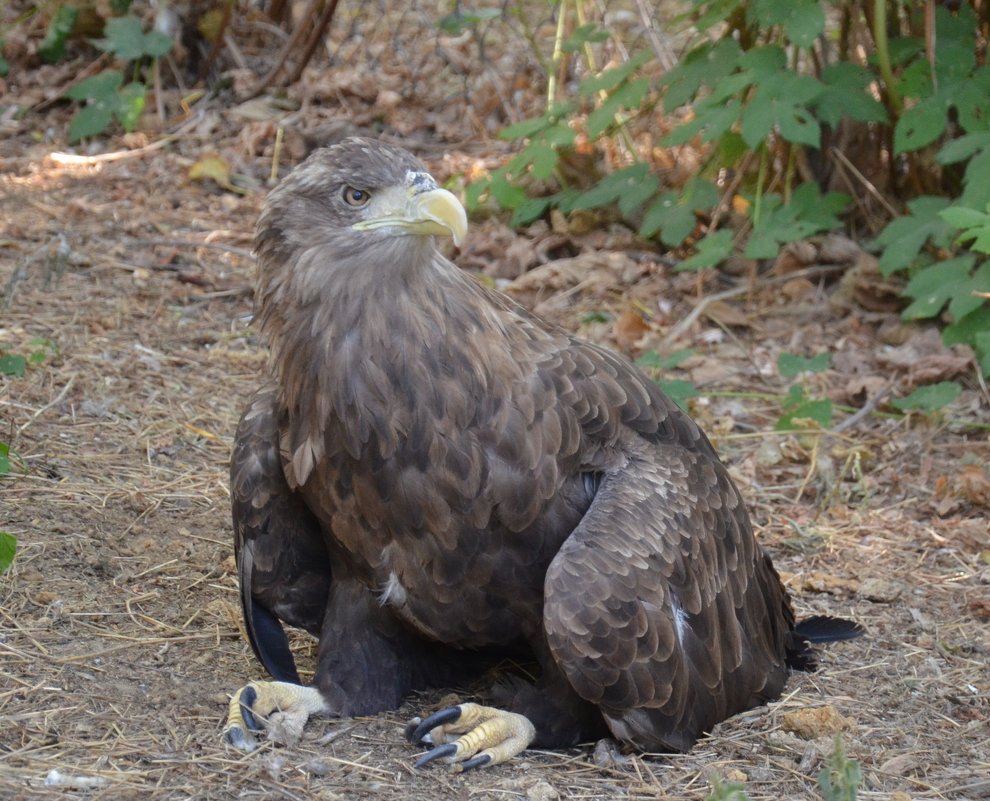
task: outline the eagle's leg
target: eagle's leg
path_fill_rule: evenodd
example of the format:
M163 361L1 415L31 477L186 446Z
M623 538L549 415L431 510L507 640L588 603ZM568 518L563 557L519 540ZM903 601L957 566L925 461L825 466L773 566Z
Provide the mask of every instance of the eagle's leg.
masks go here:
M421 767L436 759L445 758L457 772L503 763L526 749L535 737L535 727L524 715L467 702L435 713L424 720L415 717L406 727L406 738L416 744L428 742L435 746L419 758L415 767Z
M227 722L224 728L224 737L227 742L246 753L252 751L256 745L253 733L276 727L289 737L298 736L310 715L329 712L322 694L317 688L276 681L260 682L250 682L235 693L230 701Z

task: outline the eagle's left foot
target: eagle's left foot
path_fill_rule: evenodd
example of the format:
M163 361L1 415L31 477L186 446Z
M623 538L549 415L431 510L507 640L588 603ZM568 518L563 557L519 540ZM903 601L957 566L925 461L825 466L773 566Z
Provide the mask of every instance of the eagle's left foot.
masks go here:
M465 703L436 712L425 719L415 718L406 726L406 738L417 745L427 742L435 746L416 761L416 768L422 767L437 759L444 758L451 763L454 771L459 772L501 763L506 761L527 748L535 736L535 729L532 723L522 715L471 703Z
M298 739L304 725L310 715L326 711L326 705L322 695L318 689L285 682L266 681L262 682L250 682L235 693L230 701L227 722L224 728L224 740L244 752L251 752L257 746L253 734L267 729L270 738L284 742L293 742Z

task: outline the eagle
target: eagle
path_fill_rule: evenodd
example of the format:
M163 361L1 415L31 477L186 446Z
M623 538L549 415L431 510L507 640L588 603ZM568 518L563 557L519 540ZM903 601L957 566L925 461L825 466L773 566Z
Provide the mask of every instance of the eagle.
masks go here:
M258 659L274 680L250 682L232 695L225 732L226 741L248 752L277 713L300 729L310 715L355 716L395 709L416 689L466 685L508 658L538 664L536 681L511 676L495 683L488 704L463 703L411 721L405 735L430 747L416 765L442 759L463 770L502 763L531 745L554 749L608 736L639 751L683 751L727 717L779 697L790 669L814 666L811 643L856 637L863 629L851 621L819 616L797 623L786 590L755 537L741 496L704 432L646 375L622 356L551 325L458 268L436 248L436 236L463 243L468 229L465 209L410 152L374 139L350 138L312 153L268 195L257 226L256 318L270 345L272 375L249 402L236 431L230 470L235 547L246 632ZM301 683L283 625L304 629L318 638L315 675L308 686Z

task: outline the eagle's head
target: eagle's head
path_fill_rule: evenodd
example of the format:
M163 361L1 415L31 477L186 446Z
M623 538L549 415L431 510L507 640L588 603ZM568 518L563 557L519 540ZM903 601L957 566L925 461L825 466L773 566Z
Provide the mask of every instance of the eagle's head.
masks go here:
M387 251L398 249L411 254L433 246L428 240L420 248L408 238L427 238L435 235L452 237L456 245L462 244L468 227L464 208L453 194L441 188L420 161L405 150L372 139L350 138L314 152L275 188L268 197L258 225L256 249L261 259L284 265L311 248L319 248L336 259L378 255L379 260Z

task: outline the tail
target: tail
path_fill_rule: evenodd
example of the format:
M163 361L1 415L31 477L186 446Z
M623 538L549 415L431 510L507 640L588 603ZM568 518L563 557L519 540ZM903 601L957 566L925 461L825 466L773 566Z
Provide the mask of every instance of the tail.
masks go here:
M867 632L860 624L848 619L817 615L799 621L792 632L786 650L787 665L793 669L809 671L815 669L817 665L812 644L851 640L863 635Z

